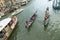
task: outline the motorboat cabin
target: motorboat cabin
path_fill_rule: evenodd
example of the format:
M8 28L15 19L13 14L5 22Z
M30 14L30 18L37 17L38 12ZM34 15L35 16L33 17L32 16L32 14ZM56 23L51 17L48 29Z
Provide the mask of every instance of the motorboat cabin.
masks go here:
M7 40L11 34L14 29L16 24L17 24L17 18L15 17L11 18L7 18L1 21L0 22L0 40Z

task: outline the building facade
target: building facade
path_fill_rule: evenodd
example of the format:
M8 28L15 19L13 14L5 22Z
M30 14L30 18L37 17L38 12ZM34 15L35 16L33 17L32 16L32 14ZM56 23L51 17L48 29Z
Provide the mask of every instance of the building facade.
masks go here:
M16 3L15 0L0 0L0 10L1 10L6 7L10 7Z

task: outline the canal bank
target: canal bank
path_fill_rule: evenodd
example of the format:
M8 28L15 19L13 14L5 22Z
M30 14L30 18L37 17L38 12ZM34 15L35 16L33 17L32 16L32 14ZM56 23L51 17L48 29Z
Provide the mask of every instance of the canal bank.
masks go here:
M19 14L17 15L16 15L18 19L19 22L18 23L16 26L16 27L15 31L14 31L9 39L10 40L60 40L60 37L59 39L60 35L59 36L60 32L60 17L59 19L60 15L59 17L60 13L59 14L60 10L56 11L58 10L53 10L52 5L52 1L44 0L33 0L33 1L28 4L29 5L24 6L25 10ZM28 19L33 15L36 10L38 10L37 14L36 12L37 16L36 19L32 25L30 31L29 33L25 27L25 24L26 20L30 20ZM49 11L50 15L50 21L48 26L46 30L44 30L43 20L44 20L45 11L47 6L49 7L50 13ZM44 3L43 4L43 2L44 2Z

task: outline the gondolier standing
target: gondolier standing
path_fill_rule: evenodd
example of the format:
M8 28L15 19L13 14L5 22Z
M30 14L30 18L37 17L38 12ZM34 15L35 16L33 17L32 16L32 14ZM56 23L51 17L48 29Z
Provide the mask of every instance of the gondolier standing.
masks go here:
M45 15L48 19L49 16L49 7L47 7Z

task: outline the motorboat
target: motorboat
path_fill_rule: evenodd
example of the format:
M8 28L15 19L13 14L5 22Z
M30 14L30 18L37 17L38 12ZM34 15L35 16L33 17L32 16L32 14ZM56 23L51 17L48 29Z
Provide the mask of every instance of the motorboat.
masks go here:
M17 17L15 16L12 18L6 18L0 21L0 40L8 40L8 39L15 28L18 21L17 22Z

